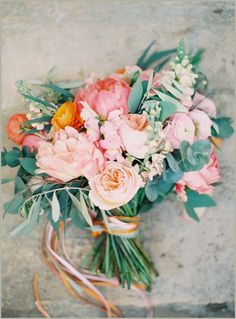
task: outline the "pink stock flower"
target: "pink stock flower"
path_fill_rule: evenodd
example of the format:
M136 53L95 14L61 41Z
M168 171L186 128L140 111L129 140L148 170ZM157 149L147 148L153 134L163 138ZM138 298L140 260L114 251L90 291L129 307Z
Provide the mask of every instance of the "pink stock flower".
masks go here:
M80 89L75 98L75 102L77 103L80 113L83 108L83 102L86 102L90 107L93 110L100 116L104 119L106 119L111 111L116 110L121 110L125 113L128 113L128 97L131 89L127 83L123 79L116 80L110 77L103 80L99 80L92 84L88 85L88 87L84 89Z
M89 183L91 190L89 193L90 200L94 203L94 205L99 207L100 209L109 210L119 207L129 202L134 196L140 187L142 181L135 168L120 163L112 162L107 162L104 170L99 174L90 180Z
M25 136L22 141L21 144L23 146L28 146L31 152L33 152L35 150L37 151L39 148L40 142L44 141L42 140L44 139L40 137L33 134L28 134L30 135L25 135Z
M211 117L216 117L216 107L214 103L211 99L207 98L204 96L198 93L197 92L194 96L193 101L193 105L198 109L203 111Z
M204 112L200 110L196 109L193 110L189 112L189 114L190 117L193 121L195 125L196 131L195 129L195 134L198 139L207 139L211 134L211 130L212 122L208 115Z
M166 136L166 139L171 145L174 149L178 149L182 141L187 141L191 144L193 143L195 135L195 126L192 120L187 113L176 113L170 120L166 127L164 128L164 132Z
M197 171L185 172L183 177L176 185L176 191L178 195L182 198L184 198L184 194L185 192L184 190L185 186L186 186L195 191L201 194L212 194L214 187L212 184L218 182L220 179L220 167L216 155L214 151L212 151L209 163L202 168L201 170Z
M123 116L121 122L119 133L125 150L131 155L135 157L140 159L144 158L147 153L149 149L148 144L148 137L147 133L145 129L147 128L148 124L148 122L145 116L137 114L129 114Z
M124 160L123 156L122 155L122 148L121 150L122 143L121 139L119 135L119 129L121 124L120 119L121 111L116 110L109 113L108 120L101 126L100 131L102 133L103 137L104 138L100 140L100 146L105 150L104 152L104 156L110 160L116 160L120 162Z
M56 133L54 143L46 142L41 142L36 157L37 161L36 164L39 168L35 173L45 173L64 182L67 182L80 176L84 176L88 179L90 179L99 173L103 169L105 160L101 151L82 134L72 127L67 126Z

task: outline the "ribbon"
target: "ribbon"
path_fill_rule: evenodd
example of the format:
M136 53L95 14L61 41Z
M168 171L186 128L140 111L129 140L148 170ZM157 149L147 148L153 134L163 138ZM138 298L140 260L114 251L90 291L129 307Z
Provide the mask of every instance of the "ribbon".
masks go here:
M117 278L107 278L104 274L95 275L88 271L75 266L70 258L66 249L65 241L64 224L61 222L60 229L60 240L58 240L57 236L50 223L48 223L44 232L42 239L41 250L44 261L50 270L59 278L70 295L76 299L82 300L105 312L108 317L124 317L120 309L112 303L107 300L99 290L98 287L119 287L119 282ZM109 231L107 226L101 222L95 222L92 231L97 233L106 232L121 236L124 235L133 236L136 232L140 222L140 218L138 216L134 217L120 216L114 216L112 217L108 217L109 225ZM130 289L136 292L143 300L146 306L146 317L150 318L153 317L153 310L151 302L145 290L145 286L141 284L131 284ZM34 282L34 288L35 304L43 317L51 318L41 303L38 291L38 275L35 273Z

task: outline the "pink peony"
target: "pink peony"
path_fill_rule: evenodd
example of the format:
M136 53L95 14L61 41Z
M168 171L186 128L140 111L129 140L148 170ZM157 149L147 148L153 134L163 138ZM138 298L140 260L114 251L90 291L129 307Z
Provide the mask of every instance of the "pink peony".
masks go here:
M198 93L197 92L194 96L193 101L193 105L198 109L203 111L211 117L216 117L216 107L213 101Z
M90 199L94 204L94 205L99 207L100 209L109 210L119 207L129 202L134 196L140 187L141 185L141 179L137 172L133 167L125 165L120 163L112 162L107 162L104 170L99 174L89 181L89 183L91 190L89 194Z
M23 146L28 146L31 152L33 152L35 150L37 151L39 148L40 142L44 141L42 140L44 139L40 137L33 134L28 134L30 135L25 135L25 136L22 141L21 144Z
M216 155L214 151L212 151L209 163L206 165L200 170L199 171L185 172L183 177L176 185L176 191L179 196L184 199L184 192L183 187L187 186L188 187L193 190L196 191L201 194L210 194L213 192L214 188L215 187L211 184L218 182L220 179L220 169L218 161Z
M90 179L99 173L104 168L104 157L100 150L84 136L75 129L68 126L56 132L54 143L46 142L41 142L36 156L37 160L36 164L39 168L35 173L45 173L64 182L67 182L80 176L84 176L88 179Z
M104 119L106 119L111 111L116 110L121 110L125 113L128 113L128 97L131 89L127 83L123 79L117 80L110 77L103 80L99 80L92 84L88 85L88 87L84 89L80 89L77 94L75 98L75 102L76 102L78 106L80 111L84 108L81 102L86 102L90 107L93 110Z
M145 116L137 114L130 114L122 116L122 119L119 132L120 132L120 136L125 150L131 155L137 158L141 159L145 158L145 156L147 153L149 149L148 144L148 137L147 133L145 129L147 128L148 124L148 122Z
M164 129L164 132L166 136L166 139L171 145L174 149L178 149L182 141L188 141L190 144L193 143L195 135L195 126L192 120L187 113L176 113L171 119L170 121Z
M211 130L212 122L208 115L204 112L200 110L196 109L193 110L189 112L189 114L190 117L193 121L196 127L195 134L198 139L207 139L211 134Z

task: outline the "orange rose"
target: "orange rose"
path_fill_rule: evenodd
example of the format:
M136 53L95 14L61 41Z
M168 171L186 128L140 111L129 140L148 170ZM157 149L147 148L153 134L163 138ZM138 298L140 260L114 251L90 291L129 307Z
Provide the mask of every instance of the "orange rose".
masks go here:
M7 124L7 134L10 139L15 143L20 145L25 136L25 135L22 130L22 126L24 122L28 121L27 115L19 113L21 114L15 114L10 117Z
M53 126L55 131L57 131L66 127L66 126L70 126L78 130L82 127L83 123L83 121L80 116L79 110L74 102L65 102L65 103L61 105L53 117L52 121L51 122Z

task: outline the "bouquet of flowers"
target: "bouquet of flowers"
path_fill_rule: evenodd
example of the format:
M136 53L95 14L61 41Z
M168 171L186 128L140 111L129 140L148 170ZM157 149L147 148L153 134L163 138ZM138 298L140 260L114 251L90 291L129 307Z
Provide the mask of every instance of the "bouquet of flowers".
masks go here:
M185 216L199 222L198 208L217 205L211 196L220 178L220 170L217 155L222 139L230 136L233 132L230 118L216 116L216 109L213 101L206 97L207 79L199 69L199 64L204 50L186 54L184 42L180 41L178 48L164 51L152 51L153 43L145 50L134 66L128 66L115 72L107 77L100 77L93 73L84 83L47 80L43 82L37 81L31 82L17 81L18 92L22 95L26 103L24 113L11 115L7 124L7 135L18 146L2 152L2 166L18 167L16 178L4 178L1 183L15 182L15 197L4 205L4 209L7 214L20 214L24 221L11 231L12 235L29 234L43 217L49 220L42 240L42 252L49 267L61 280L70 293L75 297L79 297L104 310L108 316L121 316L120 310L104 298L97 286L105 285L126 287L141 293L147 305L148 316L152 315L151 307L143 291L151 289L153 281L158 274L151 259L144 251L138 239L138 233L143 211L148 211L152 205L162 202L172 193L183 202ZM64 240L66 228L71 222L80 229L88 230L94 238L94 245L85 257L79 268L74 266L66 250ZM37 277L35 277L35 290L36 304L43 315L48 316L39 299L37 288Z

